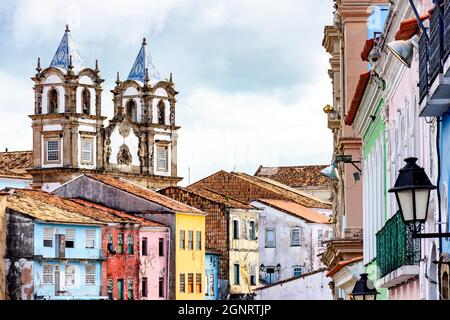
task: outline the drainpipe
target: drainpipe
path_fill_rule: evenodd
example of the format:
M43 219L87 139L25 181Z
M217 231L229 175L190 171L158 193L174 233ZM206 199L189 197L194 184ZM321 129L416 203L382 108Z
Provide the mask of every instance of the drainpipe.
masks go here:
M169 290L170 276L171 272L169 272L170 264L171 241L170 238L170 230L167 230L166 233L168 242L167 257L167 262L166 273L167 277L166 286L166 300L170 299L169 298ZM176 277L176 274L175 275ZM175 289L176 291L176 288Z
M442 231L442 227L441 220L442 222L441 204L440 183L441 175L440 164L441 160L440 149L440 129L441 117L437 117L436 143L437 157L437 183L438 189L437 187L438 209L438 222L439 220L438 228L438 232L441 233ZM441 275L440 277L441 269L441 265L442 264L438 263L438 283L439 301L441 297ZM443 239L439 237L439 258L441 257L442 253Z

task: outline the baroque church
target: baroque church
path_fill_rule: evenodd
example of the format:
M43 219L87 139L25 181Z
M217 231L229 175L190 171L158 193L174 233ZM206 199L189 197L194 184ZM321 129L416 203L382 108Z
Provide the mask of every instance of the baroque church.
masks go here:
M33 176L33 187L49 191L82 174L106 174L123 178L152 189L157 189L177 184L181 179L177 175L177 132L179 128L175 123L176 92L171 74L169 80L161 80L159 73L153 64L145 37L136 59L126 80L122 81L117 73L116 87L111 91L114 104L114 116L105 127L106 117L102 116L102 105L101 96L103 83L97 61L94 69L87 67L75 45L68 26L49 67L42 69L39 58L35 75L32 79L34 83L35 101L34 114L30 115L33 133L33 168L27 171Z

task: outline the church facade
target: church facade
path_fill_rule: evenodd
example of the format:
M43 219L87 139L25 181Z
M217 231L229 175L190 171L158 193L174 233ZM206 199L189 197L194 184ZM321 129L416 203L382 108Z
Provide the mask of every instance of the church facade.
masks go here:
M176 92L171 74L169 80L162 80L152 61L151 55L145 38L127 80L121 81L118 72L115 89L111 90L114 103L114 116L105 127L106 117L102 116L102 104L101 97L103 80L100 76L97 60L94 69L86 67L67 27L53 59L49 67L42 69L39 58L34 78L35 103L34 112L30 117L32 121L33 137L33 169L28 171L34 178L33 187L49 191L84 173L106 174L125 178L150 189L157 189L177 184L182 179L177 176L177 132L179 128L175 123Z

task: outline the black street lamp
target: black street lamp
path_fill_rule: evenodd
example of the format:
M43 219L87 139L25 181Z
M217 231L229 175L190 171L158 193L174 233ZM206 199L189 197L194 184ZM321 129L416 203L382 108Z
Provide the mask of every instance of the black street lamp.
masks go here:
M356 283L351 294L350 295L351 300L376 300L376 298L379 293L374 286L372 281L368 278L368 274L366 273L362 273L361 275L360 273L360 278Z
M396 198L404 223L409 226L412 231L413 238L440 238L449 237L450 234L440 233L420 234L421 228L427 219L428 208L430 197L430 191L438 188L432 184L424 170L416 164L417 158L412 157L405 159L406 164L400 171L394 186L387 192L395 193Z

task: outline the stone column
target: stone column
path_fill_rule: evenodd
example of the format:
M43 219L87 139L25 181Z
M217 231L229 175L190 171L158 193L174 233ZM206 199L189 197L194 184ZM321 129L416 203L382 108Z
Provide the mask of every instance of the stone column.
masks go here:
M177 142L178 134L175 132L173 132L171 138L172 143L171 144L171 176L173 177L177 177Z
M32 127L33 133L33 166L34 168L38 168L42 166L43 161L42 148L42 135L41 133L43 128L42 124L39 124L33 121Z

